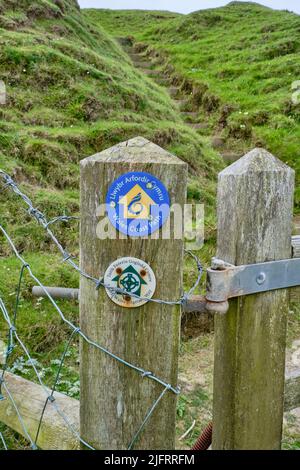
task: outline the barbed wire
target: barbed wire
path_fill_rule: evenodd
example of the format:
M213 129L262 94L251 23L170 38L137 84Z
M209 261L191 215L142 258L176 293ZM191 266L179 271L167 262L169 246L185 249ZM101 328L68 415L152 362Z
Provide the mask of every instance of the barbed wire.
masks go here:
M75 216L71 216L63 215L62 216L58 216L49 221L48 220L47 227L48 227L53 224L57 223L58 222L67 222L73 220L80 220L80 217Z
M40 418L36 435L35 442L37 442L41 428L42 423L44 415L45 412L49 401L51 404L55 400L54 395L54 393L57 387L61 373L65 360L68 351L71 345L71 342L73 338L78 331L79 330L73 330L73 331L70 336L66 346L61 357L57 373L55 377L54 383L49 396L47 396Z
M16 412L19 421L23 430L25 436L30 443L30 445L33 450L37 450L37 446L36 446L29 433L27 427L25 423L18 407L10 391L5 379L1 380L1 384L4 388L6 392L6 393L10 400Z
M66 423L72 433L75 434L79 441L92 450L96 450L86 442L86 441L82 439L77 431L72 427L71 427L66 415L62 411L55 401L54 394L58 379L57 377L55 381L54 386L50 392L47 386L43 382L41 376L36 367L35 362L31 356L29 351L20 338L17 333L16 326L12 324L6 307L4 303L2 298L0 296L0 309L2 312L4 319L9 327L9 336L12 338L14 336L17 341L27 356L29 365L31 365L37 378L39 383L43 389L47 397L45 405L44 405L39 423L36 437L33 443L35 450L37 442L45 410L49 401L57 412L63 419ZM60 362L59 371L58 378L65 358L65 353ZM7 357L11 354L10 350L12 345L9 343L7 351ZM2 384L4 380L4 374L1 378ZM75 330L74 330L71 336L74 336ZM21 415L20 411L18 415ZM12 339L10 341L12 344ZM15 407L17 406L15 402ZM29 435L28 430L27 433Z
M128 362L114 354L88 337L77 327L73 323L66 319L60 308L48 292L46 288L33 273L29 264L25 261L16 248L14 244L4 228L0 224L0 230L7 240L16 256L22 262L22 268L27 269L30 276L35 282L37 282L53 305L63 321L72 329L73 334L77 333L79 335L89 344L100 350L112 358L124 365L134 370L140 374L142 378L146 378L155 381L163 386L165 390L171 391L177 395L180 391L178 387L174 387L170 384L161 379L151 372ZM13 344L13 336L14 336L24 351L28 358L29 362L32 366L41 386L42 386L47 394L45 406L47 406L49 402L55 407L57 412L61 415L72 433L75 434L79 441L92 450L96 450L82 439L76 430L72 427L64 414L59 410L54 401L52 402L54 390L50 394L48 388L44 385L33 361L27 349L18 336L16 328L11 322L4 304L0 297L0 308L6 321L9 326L9 344L7 350L11 355ZM141 426L136 434L134 441L134 443L157 406L160 400L158 400L148 413L145 419L145 423ZM27 438L29 434L24 426L24 422L22 422L22 427ZM31 437L30 441L35 449L35 444ZM64 361L65 354L63 354L61 361ZM5 380L2 378L2 384L5 385ZM17 413L18 417L22 414L18 411ZM14 406L17 412L16 404L14 401ZM40 421L39 428L41 425ZM60 364L62 367L62 362Z
M24 259L18 251L13 242L1 224L0 226L0 230L7 240L16 256L20 260L22 264L27 270L31 278L39 285L59 314L64 323L65 323L73 330L77 330L78 328L70 321L65 317L62 311L51 295L49 293L47 289L33 273L29 264ZM79 329L78 333L83 339L91 345L105 353L116 360L129 367L141 374L143 377L147 377L157 382L166 387L166 386L170 385L150 372L143 369L137 366L133 365L114 354L88 337ZM172 386L170 386L170 390L177 394L178 390Z
M204 271L204 269L199 259L191 251L186 251L196 262L198 273L197 278L193 286L188 293L184 293L181 298L175 301L151 298L136 294L120 288L107 285L104 281L103 276L96 278L90 275L81 269L77 263L73 261L74 258L62 245L49 227L50 224L58 220L69 220L69 217L65 216L59 216L49 222L44 214L34 206L30 198L22 192L14 180L6 173L0 170L0 176L3 180L5 184L5 187L8 187L24 201L28 208L28 213L43 227L54 243L62 255L63 261L69 264L83 277L91 281L95 284L97 289L102 287L116 294L123 295L128 295L139 300L168 305L184 305L199 285Z
M151 416L154 411L165 394L169 389L169 385L163 389L163 390L156 401L153 404L147 413L147 414L140 427L134 436L129 445L127 450L132 450L132 449L134 445Z
M179 388L168 383L154 374L121 358L91 339L70 321L66 317L47 289L33 273L30 266L17 249L11 238L1 224L0 230L6 239L16 257L21 263L20 275L17 290L16 302L12 321L3 301L0 297L0 309L8 326L8 343L5 363L0 380L0 396L2 384L13 404L25 435L29 441L32 448L36 449L46 408L50 403L62 418L69 429L83 445L90 449L96 450L82 439L79 433L69 421L67 416L61 411L55 400L55 393L61 372L72 339L77 334L91 346L103 352L113 359L135 371L142 377L156 382L163 386L163 390L148 411L142 423L129 444L128 449L132 449L153 413L164 396L169 391L176 394L180 393ZM18 335L16 325L22 281L26 269L29 275L40 287L62 320L71 330L71 334L60 360L58 370L51 390L45 385L27 348ZM9 391L5 378L5 374L8 368L8 361L15 347L14 340L18 343L28 358L28 362L32 367L39 383L45 391L46 397L39 421L35 439L33 440L29 434L15 400ZM170 305L182 305L193 293L199 284L204 270L198 258L193 253L187 252L196 262L198 273L197 279L192 288L177 301L168 301L140 296L119 288L114 288L105 284L103 279L96 278L83 271L73 260L72 256L62 245L49 227L57 222L65 222L79 218L63 215L48 221L45 215L35 207L29 197L22 192L10 176L0 169L0 176L5 181L5 186L10 188L28 205L28 212L45 230L61 253L64 261L69 263L80 275L94 282L96 289L103 287L121 295L129 294L133 297L143 300Z

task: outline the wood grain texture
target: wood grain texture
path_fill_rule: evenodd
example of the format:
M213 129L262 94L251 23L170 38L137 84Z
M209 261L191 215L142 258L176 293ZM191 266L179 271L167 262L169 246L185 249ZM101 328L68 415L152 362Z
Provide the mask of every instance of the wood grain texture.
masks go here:
M288 307L288 290L279 290L256 295L246 296L230 301L230 308L226 316L215 316L215 353L213 418L214 422L213 449L279 449L281 445L283 406L286 329L286 319ZM219 174L218 187L218 244L217 257L233 264L237 265L269 261L291 257L291 239L294 181L294 171L263 149L255 149Z
M104 202L109 185L122 174L132 171L144 171L154 175L163 182L169 192L171 203L184 204L186 196L187 174L187 165L159 147L142 138L136 138L81 161L81 268L93 276L102 277L108 266L119 257L132 256L142 259L152 267L157 279L155 298L177 300L182 293L183 240L151 240L141 239L99 240L96 235L97 217L97 205ZM169 306L150 303L138 308L125 309L113 304L103 289L96 290L95 285L81 278L80 300L81 329L90 337L117 355L132 363L152 372L173 386L177 386L177 369L180 327L180 307ZM98 449L126 449L150 407L162 392L162 386L140 375L83 342L81 348L81 432L84 439ZM168 391L145 428L135 447L139 449L174 449L175 435L176 395Z
M42 386L29 381L16 375L6 372L5 379L8 389L15 401L31 438L35 440L41 414L47 397L45 391ZM46 408L37 443L38 447L44 450L72 450L79 449L79 444L78 440L68 427L63 419L58 413L52 404L49 402ZM79 429L79 401L59 393L54 393L55 402L60 409L67 417L69 422L78 433ZM0 402L0 421L19 433L26 437L13 405L3 386L2 388L3 396L6 398Z
M45 399L45 390L39 385L10 373L5 374L6 383L16 402L20 410L25 425L29 432L30 436L35 437L39 419ZM38 441L38 446L44 450L76 450L80 448L79 441L70 430L66 423L57 413L51 404L47 408L44 417ZM285 391L284 410L289 411L300 406L300 370L289 372L286 376ZM79 420L79 401L75 399L59 393L55 393L56 402L67 417L73 428L78 432L80 427ZM17 415L13 406L4 390L5 400L1 401L0 406L0 421L8 426L15 431L26 437Z

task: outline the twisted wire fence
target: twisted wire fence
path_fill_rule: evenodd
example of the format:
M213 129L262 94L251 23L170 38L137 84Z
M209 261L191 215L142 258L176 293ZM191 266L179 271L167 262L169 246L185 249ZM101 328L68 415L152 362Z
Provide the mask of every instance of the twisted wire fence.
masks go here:
M162 391L147 412L141 424L128 444L128 449L132 449L153 413L166 393L173 393L177 395L180 393L178 386L167 382L162 378L118 356L102 345L97 343L66 317L57 303L40 280L33 272L30 265L21 254L10 236L0 223L0 232L8 244L12 252L20 263L20 273L16 293L16 299L13 311L9 312L0 293L0 310L8 329L7 344L5 359L0 376L0 407L2 401L8 398L11 402L25 436L33 450L38 449L38 441L45 412L47 407L52 406L63 420L70 431L83 446L91 450L96 449L83 439L68 418L55 399L55 394L65 360L72 341L76 335L93 347L97 349L127 367L133 370L144 379L154 381L162 385ZM69 338L59 361L58 369L51 388L45 385L36 363L29 350L20 337L18 330L18 321L21 291L25 272L38 284L62 321L70 330ZM39 422L35 436L30 435L15 399L9 388L6 376L9 367L12 354L16 347L20 348L28 359L28 363L32 368L38 383L40 384L45 394L45 402L39 418ZM79 266L71 255L63 246L49 227L58 222L66 222L79 218L62 215L48 221L45 215L35 207L29 197L22 192L14 180L6 173L0 170L0 181L2 180L4 188L10 188L25 204L29 213L45 231L62 255L63 261L67 263L82 276L95 284L95 289L105 288L122 295L129 294L126 290L105 285L102 276L98 279L81 270ZM129 292L130 296L160 304L173 305L183 305L194 292L201 280L203 272L203 268L197 257L193 253L188 252L196 263L198 272L197 280L190 290L179 299L175 300L151 299ZM7 450L8 446L2 433L0 431L0 448ZM3 394L4 389L7 398Z

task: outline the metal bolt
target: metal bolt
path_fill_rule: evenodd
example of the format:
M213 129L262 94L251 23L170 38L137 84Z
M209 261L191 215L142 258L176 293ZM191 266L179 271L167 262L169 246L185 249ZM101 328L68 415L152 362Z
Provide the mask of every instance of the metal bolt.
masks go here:
M256 281L258 285L260 285L264 284L264 283L266 279L266 274L262 272L257 276Z
M117 269L116 267L116 273L119 275L123 274L122 273L122 268L118 267Z
M140 272L140 275L143 277L145 277L147 273L146 274L146 270L142 269Z
M128 302L131 301L131 296L127 295L125 295L124 298L124 300Z

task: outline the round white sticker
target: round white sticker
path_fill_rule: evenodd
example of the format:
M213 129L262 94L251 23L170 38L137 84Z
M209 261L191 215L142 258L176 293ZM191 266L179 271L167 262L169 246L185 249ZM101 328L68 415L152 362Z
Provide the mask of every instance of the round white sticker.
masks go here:
M108 268L104 276L104 283L106 287L106 291L111 300L118 305L128 308L138 307L147 303L149 300L137 298L131 294L149 299L153 297L156 287L156 281L154 273L150 266L142 260L132 257L124 257L113 262ZM127 292L125 294L119 294L114 291L119 288Z

